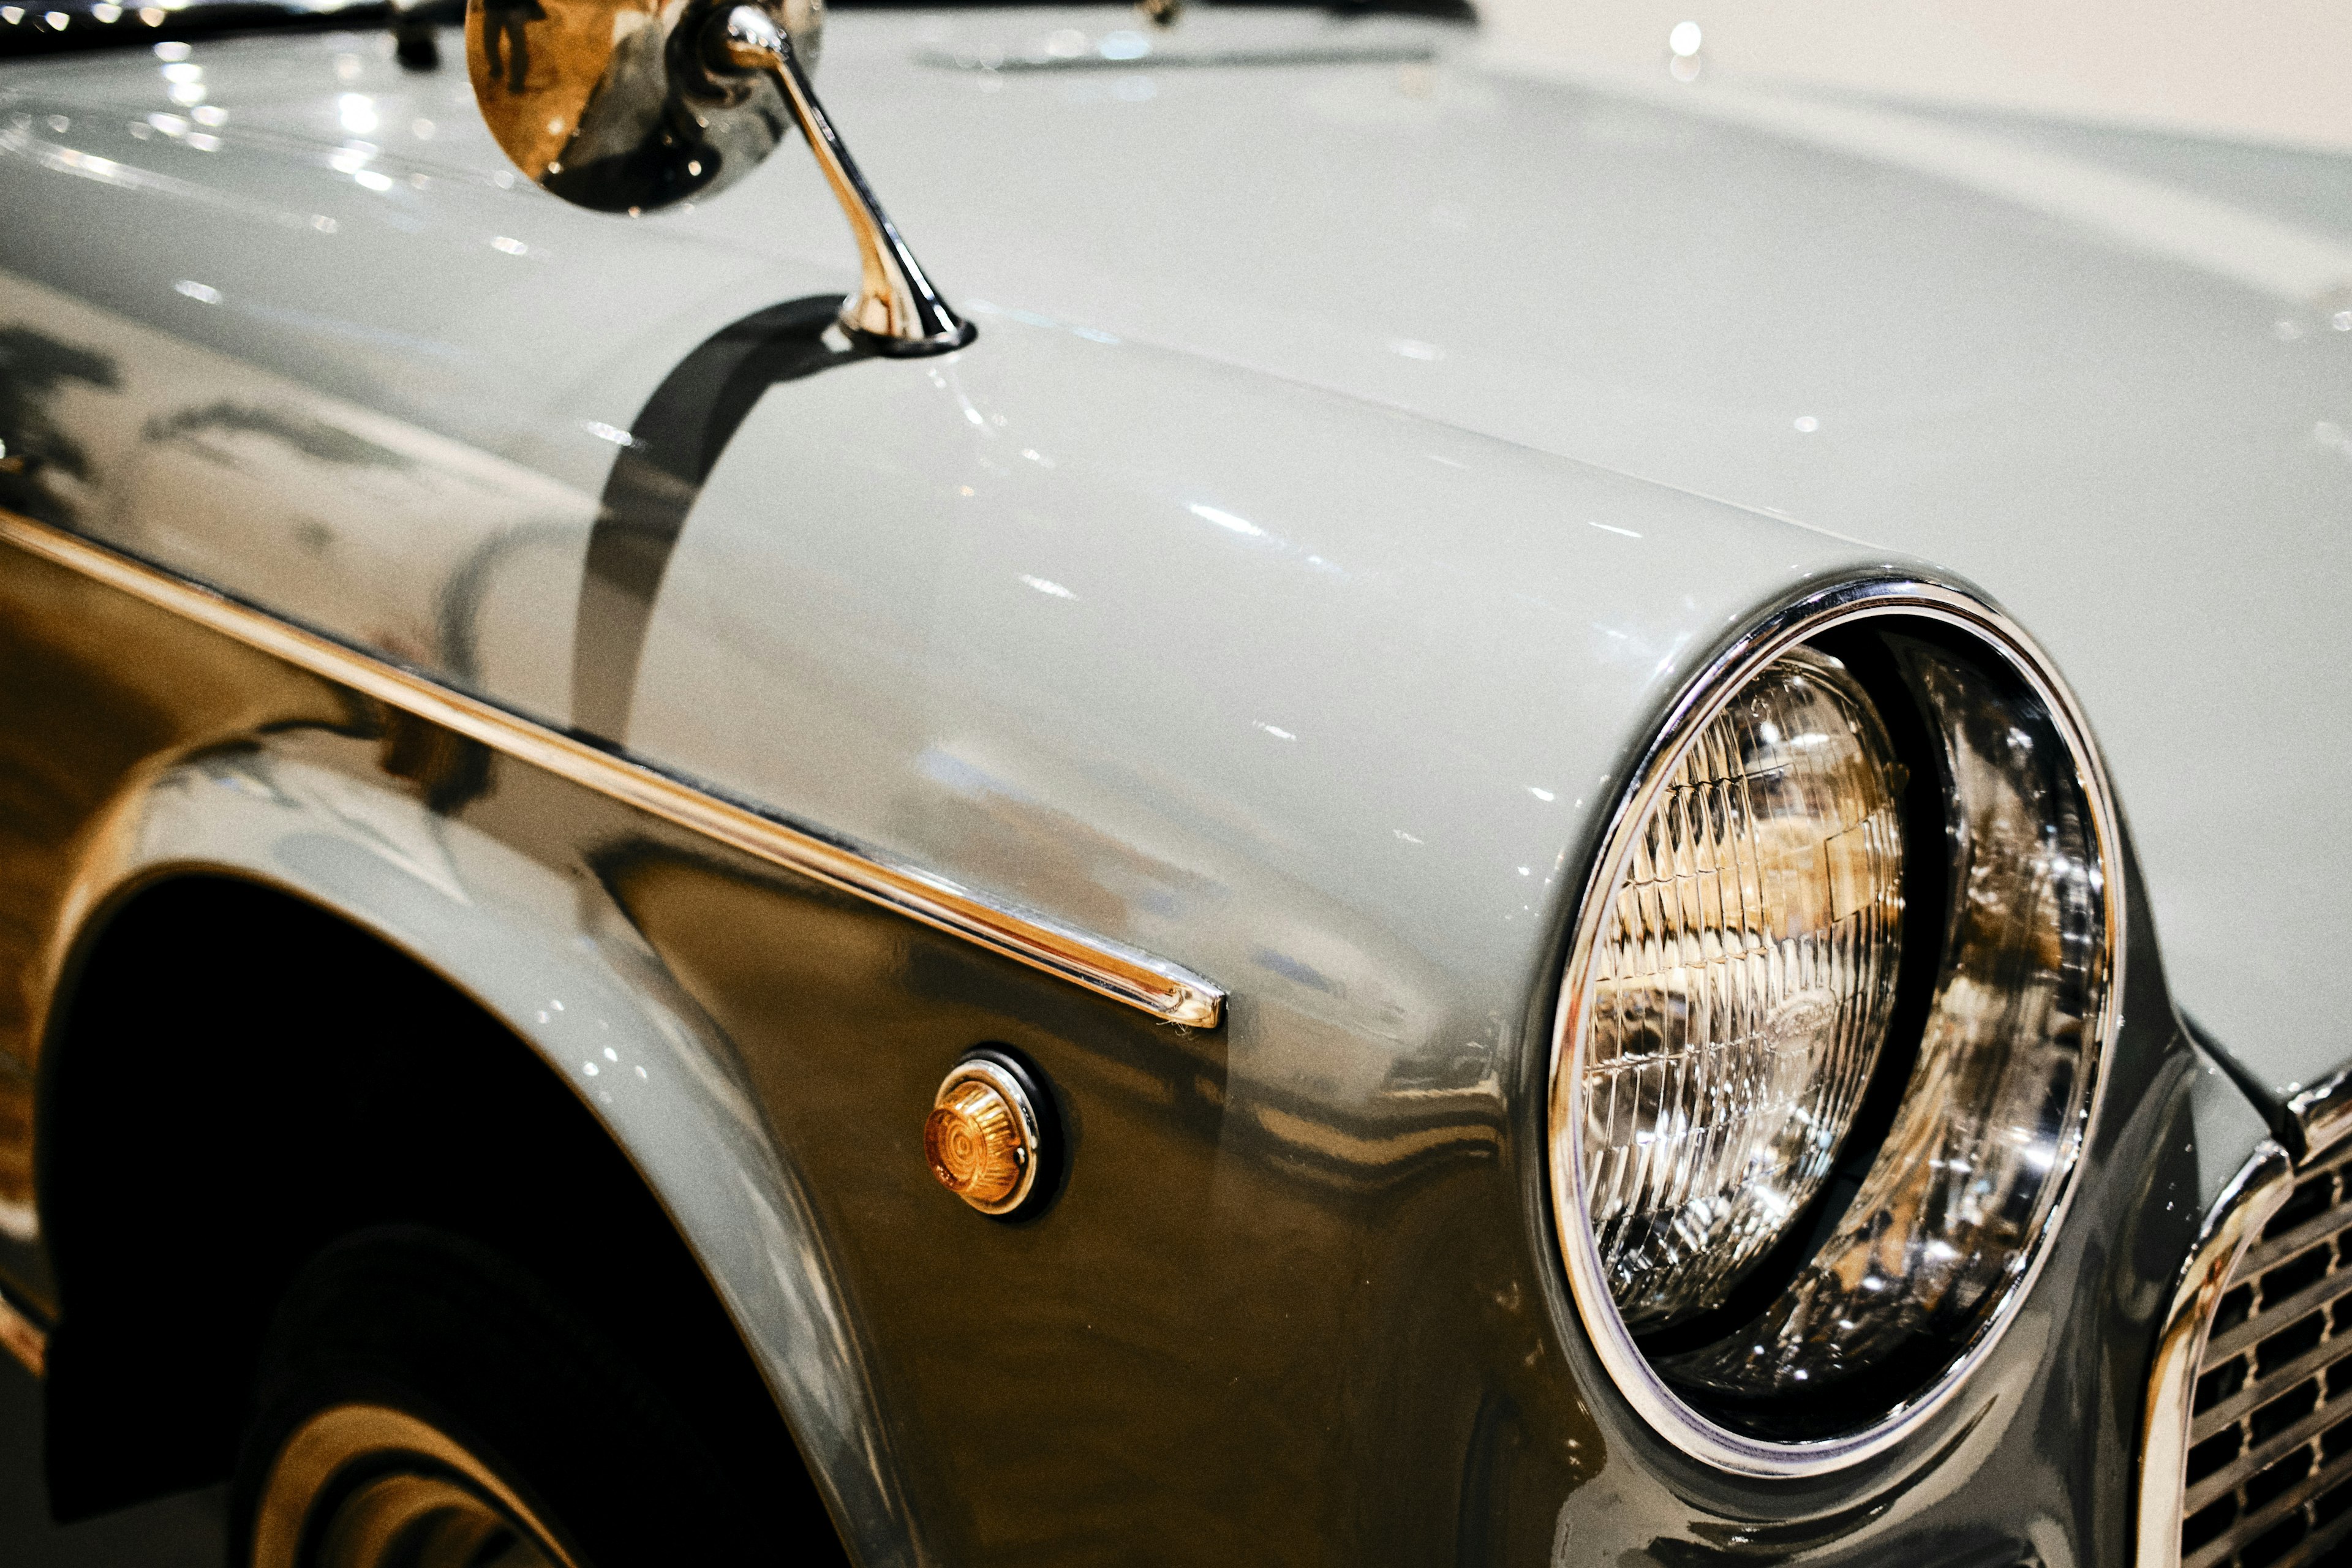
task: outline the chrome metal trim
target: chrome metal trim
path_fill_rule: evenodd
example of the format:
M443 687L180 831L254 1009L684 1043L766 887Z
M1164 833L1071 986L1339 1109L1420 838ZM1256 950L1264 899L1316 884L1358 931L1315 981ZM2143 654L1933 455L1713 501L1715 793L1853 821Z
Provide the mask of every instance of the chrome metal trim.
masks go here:
M1618 1390L1653 1429L1684 1454L1737 1474L1772 1478L1819 1476L1886 1452L1948 1403L2000 1337L2035 1281L2072 1205L2081 1154L2105 1100L2105 1070L2124 990L2122 838L2105 770L2079 705L2038 646L2006 615L1973 593L1916 578L1863 576L1814 590L1759 617L1687 682L1632 772L1590 868L1555 1015L1547 1089L1545 1138L1553 1226L1580 1318ZM1681 1400L1650 1366L1616 1310L1585 1215L1580 1165L1560 1124L1574 1079L1590 959L1612 900L1631 831L1645 818L1675 756L1747 681L1788 647L1833 626L1887 616L1932 620L1968 633L2005 662L2048 707L2065 740L2090 807L2102 866L2106 972L2088 1061L2092 1090L2063 1160L2059 1194L1996 1307L1958 1357L1932 1384L1861 1433L1810 1442L1771 1444L1712 1423Z
M466 736L489 748L782 868L807 877L1160 1018L1186 1027L1214 1027L1221 1020L1225 992L1191 971L1108 940L1073 930L1047 918L999 906L943 878L824 839L629 756L599 749L568 735L59 529L0 509L0 541L188 619L331 681Z
M917 356L948 352L969 344L977 333L971 323L957 316L938 293L867 184L814 92L792 38L773 16L757 5L740 5L712 19L704 51L708 66L721 72L766 71L782 93L852 230L861 257L861 290L844 302L839 321L844 330L875 352L890 356Z
M0 1345L37 1381L45 1377L48 1331L7 1299L5 1292L0 1292Z
M2272 1138L2260 1142L2210 1210L2178 1281L2158 1340L2145 1399L2133 1561L2136 1568L2179 1568L2180 1536L2188 1502L2187 1465L2195 1420L2195 1390L2218 1303L2252 1251L2259 1267L2268 1266L2256 1247L2263 1230L2292 1194L2303 1171L2332 1155L2352 1132L2352 1069L2345 1069L2289 1101L2290 1125L2279 1129L2281 1138L2303 1142L2298 1152ZM2300 1229L2273 1245L2285 1250L2308 1242ZM2331 1214L2321 1217L2341 1230L2341 1219Z
M2278 1142L2265 1138L2233 1178L2207 1216L2176 1287L2158 1338L2148 1380L2141 1454L2134 1562L2137 1568L2178 1568L2187 1463L2196 1383L2214 1311L2246 1247L2294 1191L2295 1163Z
M2297 1152L2299 1161L2308 1161L2352 1133L2352 1067L2348 1067L2291 1097L2285 1108L2292 1125L2283 1131L2299 1136L2303 1146Z

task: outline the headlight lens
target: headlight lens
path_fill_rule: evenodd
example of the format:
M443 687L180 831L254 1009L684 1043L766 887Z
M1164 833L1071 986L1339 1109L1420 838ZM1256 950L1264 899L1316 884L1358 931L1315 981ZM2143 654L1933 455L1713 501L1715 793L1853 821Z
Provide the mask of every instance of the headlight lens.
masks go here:
M1799 648L1769 665L1686 747L1635 835L1595 957L1591 1022L1582 1058L1584 1184L1591 1219L1614 1300L1629 1327L1657 1328L1715 1307L1812 1199L1830 1172L1879 1055L1895 993L1902 904L1901 777L1883 725L1866 695L1839 664Z
M2119 918L2109 870L2117 834L2094 750L2064 692L2021 635L1988 607L1948 589L1906 583L1847 587L1790 612L1703 677L1630 787L1588 889L1561 996L1549 1108L1553 1206L1576 1306L1619 1386L1659 1430L1692 1454L1756 1474L1815 1472L1877 1451L1935 1409L1991 1347L2045 1253L2089 1127L2112 1009Z

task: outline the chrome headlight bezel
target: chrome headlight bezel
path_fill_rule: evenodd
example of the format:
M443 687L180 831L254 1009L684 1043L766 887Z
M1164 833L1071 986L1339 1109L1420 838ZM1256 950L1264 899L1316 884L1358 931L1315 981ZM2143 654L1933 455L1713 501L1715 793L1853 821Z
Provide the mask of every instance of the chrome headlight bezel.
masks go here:
M2044 654L2006 615L1971 592L1917 578L1870 578L1814 589L1758 619L1685 684L1622 789L1587 872L1554 1015L1544 1125L1551 1228L1566 1268L1570 1297L1592 1346L1618 1390L1647 1425L1684 1454L1727 1471L1758 1477L1803 1477L1833 1471L1886 1452L1948 1404L1997 1344L2041 1272L2078 1187L2081 1156L2099 1114L2123 984L2125 911L2121 833L2105 769L2079 706ZM1593 988L1592 963L1633 847L1683 751L1749 682L1786 651L1839 628L1905 619L1960 638L2039 702L2063 743L2095 842L2101 924L2095 1004L2084 1027L2083 1068L2088 1079L2049 1175L2056 1193L1969 1338L1931 1382L1900 1398L1867 1426L1817 1440L1774 1441L1737 1431L1693 1407L1662 1377L1619 1315L1589 1220L1579 1139L1583 1016Z

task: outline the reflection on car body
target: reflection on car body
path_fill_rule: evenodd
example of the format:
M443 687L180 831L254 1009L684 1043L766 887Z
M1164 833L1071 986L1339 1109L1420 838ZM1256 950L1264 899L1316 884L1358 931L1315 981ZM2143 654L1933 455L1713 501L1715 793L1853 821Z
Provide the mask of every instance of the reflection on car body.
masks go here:
M2243 942L2293 908L2308 953L2352 927L2327 788L2346 664L2331 629L2352 471L2319 430L2352 385L2352 250L2284 184L2231 188L2204 144L1718 82L1680 33L1656 80L1563 75L1484 47L1462 19L1196 7L1162 31L1125 12L852 14L831 22L816 101L817 9L538 0L400 16L138 12L0 21L37 47L0 67L0 1341L45 1376L52 1500L68 1516L226 1479L238 1562L656 1562L697 1547L741 1558L1692 1563L1801 1555L1945 1563L2318 1563L2350 1531L2343 1040L2302 1022L2352 996ZM2264 606L2295 632L2231 662Z

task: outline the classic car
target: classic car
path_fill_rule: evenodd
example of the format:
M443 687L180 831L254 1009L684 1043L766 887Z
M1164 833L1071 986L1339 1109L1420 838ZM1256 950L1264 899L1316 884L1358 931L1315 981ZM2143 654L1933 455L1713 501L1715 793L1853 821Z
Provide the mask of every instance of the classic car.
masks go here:
M1262 8L844 11L694 0L474 0L470 12L0 6L0 1341L43 1381L47 1496L61 1520L224 1483L238 1564L925 1563L2242 1564L2326 1562L2352 1532L2352 985L2347 767L2352 236L2340 155L1707 76L1694 28L1637 77L1515 55L1457 17Z

